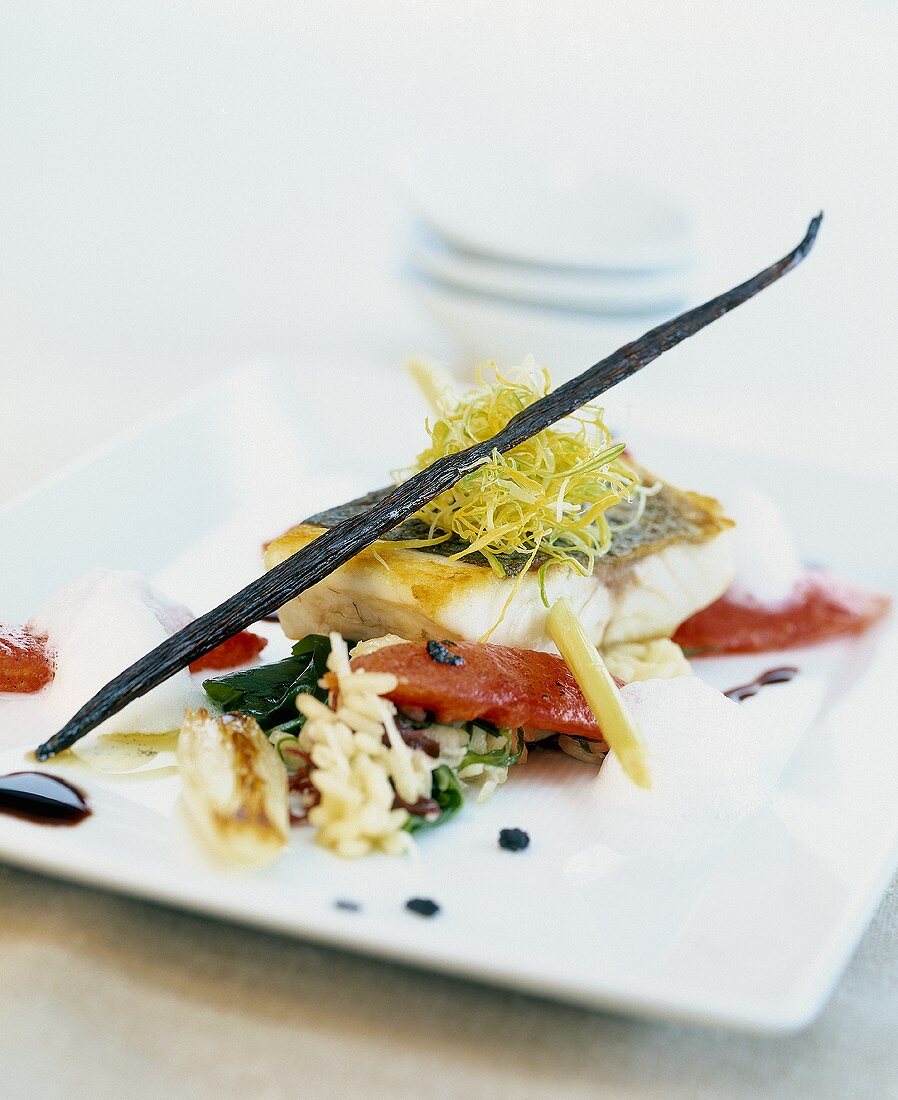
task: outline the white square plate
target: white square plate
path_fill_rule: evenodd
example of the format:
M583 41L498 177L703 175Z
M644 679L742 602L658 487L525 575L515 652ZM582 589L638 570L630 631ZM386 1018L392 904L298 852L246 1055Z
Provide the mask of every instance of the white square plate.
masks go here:
M567 758L544 758L522 769L484 806L469 805L449 826L422 837L416 859L375 858L347 864L316 848L303 829L280 864L261 873L223 873L205 864L177 811L177 777L163 768L116 779L75 767L59 769L88 791L96 813L77 829L48 829L0 815L0 858L22 866L264 928L587 1005L762 1029L797 1028L817 1012L842 971L898 860L898 738L894 733L895 628L889 624L874 636L788 655L809 680L825 681L827 701L792 756L771 802L714 851L684 859L620 855L595 832L594 770ZM260 542L313 511L385 482L390 468L413 456L421 438L421 410L401 381L380 373L243 371L171 416L81 464L6 508L0 523L1 620L23 622L52 591L95 566L139 569L199 613L258 573ZM860 582L896 588L890 542L876 532L877 516L895 515L898 486L888 482L857 485L849 518L828 470L796 462L769 461L749 450L667 438L636 423L627 436L645 460L673 480L718 493L749 476L764 488L776 483L804 554ZM731 687L777 661L776 654L707 662L698 671L718 687ZM25 751L51 730L0 727L0 771L21 769ZM495 840L504 825L526 828L533 842L524 854L501 852ZM411 896L433 897L442 909L429 921L404 910ZM357 900L360 912L337 909L337 899Z

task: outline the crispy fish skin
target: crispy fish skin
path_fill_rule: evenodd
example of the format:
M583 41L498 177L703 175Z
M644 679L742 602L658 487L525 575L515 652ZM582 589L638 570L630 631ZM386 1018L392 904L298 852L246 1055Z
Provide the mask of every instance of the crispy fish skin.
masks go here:
M282 627L290 638L332 629L359 641L392 633L413 641L439 637L474 642L489 634L490 642L537 650L554 648L545 631L545 613L535 567L521 577L518 561L502 561L508 575L499 578L479 555L457 561L446 557L446 547L423 550L404 548L398 538L422 537L414 527L393 533L284 606L279 613ZM546 587L549 600L568 595L591 640L598 644L639 641L671 634L685 619L718 598L728 588L734 573L727 532L731 524L716 501L666 485L648 500L641 522L615 535L609 553L597 562L592 576L582 577L569 568L554 567L547 570ZM265 565L270 569L355 510L371 504L371 495L300 524L267 545ZM503 618L503 611L514 586L520 585Z

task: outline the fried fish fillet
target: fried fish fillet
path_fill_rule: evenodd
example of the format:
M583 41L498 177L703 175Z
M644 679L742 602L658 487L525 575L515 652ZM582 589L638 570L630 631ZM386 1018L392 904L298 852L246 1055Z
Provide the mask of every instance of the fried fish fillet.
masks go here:
M282 608L278 616L289 637L333 630L359 641L391 633L410 640L441 638L476 642L488 635L493 643L538 650L554 648L545 631L545 612L538 581L538 558L528 570L526 554L499 555L505 576L498 576L479 553L457 561L450 557L465 546L458 538L427 549L405 549L401 542L427 536L426 526L413 518ZM639 522L615 532L609 552L597 561L591 576L581 576L569 568L554 567L547 570L546 589L550 600L567 594L592 641L606 645L669 636L684 620L719 597L733 580L733 566L727 531L731 524L715 500L666 485L648 499ZM375 502L383 490L307 519L266 546L265 567L272 568L331 527Z

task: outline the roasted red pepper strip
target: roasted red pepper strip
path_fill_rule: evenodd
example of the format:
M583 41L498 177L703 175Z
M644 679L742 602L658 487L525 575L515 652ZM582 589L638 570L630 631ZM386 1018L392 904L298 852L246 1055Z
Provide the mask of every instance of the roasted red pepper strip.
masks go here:
M434 658L425 643L406 643L390 646L352 661L353 667L394 674L399 683L388 696L399 708L423 709L442 722L463 722L482 718L497 726L552 731L598 741L603 738L589 707L565 662L557 655L489 644L453 642L440 644L450 656L462 659L459 663L449 663L445 656Z
M788 600L779 605L767 606L730 592L683 623L674 635L674 640L690 653L749 653L791 648L842 636L859 634L884 617L891 607L891 598L859 589L824 572L812 572L799 581Z
M46 639L34 635L26 628L20 629L0 626L0 692L33 693L39 691L53 679L55 673L54 666L46 645Z
M226 670L250 662L267 646L267 639L249 631L241 631L190 664L190 672Z

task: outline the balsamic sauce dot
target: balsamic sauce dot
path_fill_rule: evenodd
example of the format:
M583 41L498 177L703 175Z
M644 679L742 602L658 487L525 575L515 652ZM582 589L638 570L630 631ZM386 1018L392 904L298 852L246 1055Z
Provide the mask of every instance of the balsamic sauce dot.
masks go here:
M0 776L0 812L25 819L34 823L55 826L69 826L78 824L92 814L85 794L75 786L56 776L47 773L34 771L22 771Z
M796 666L779 666L765 671L748 683L740 685L723 692L725 696L737 702L741 702L756 695L762 687L789 682L797 675L799 670Z

